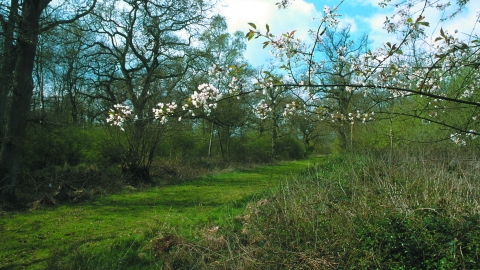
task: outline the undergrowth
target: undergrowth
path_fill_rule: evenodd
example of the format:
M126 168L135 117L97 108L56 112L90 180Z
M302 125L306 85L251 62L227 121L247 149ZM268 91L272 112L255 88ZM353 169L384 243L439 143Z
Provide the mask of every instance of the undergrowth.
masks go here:
M159 232L151 247L166 269L480 269L480 215L478 183L480 162L475 155L447 153L443 155L404 151L400 153L361 153L326 157L320 165L307 171L302 175L282 182L278 191L249 204L244 213L216 230L198 232L197 240L189 241Z

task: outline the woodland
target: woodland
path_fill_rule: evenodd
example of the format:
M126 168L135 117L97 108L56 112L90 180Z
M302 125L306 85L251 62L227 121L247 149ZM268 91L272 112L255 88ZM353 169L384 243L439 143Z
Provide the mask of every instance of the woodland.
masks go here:
M283 33L275 33L275 25L257 25L254 17L243 32L229 33L226 19L217 13L218 2L211 0L117 0L113 1L91 0L0 0L0 141L1 227L6 231L7 221L25 213L80 205L115 196L174 186L180 188L203 177L234 171L262 171L261 166L303 160L316 165L287 180L277 180L274 191L258 190L235 203L235 217L223 219L220 231L210 219L187 233L158 225L140 238L108 246L112 256L105 259L78 242L74 254L50 261L41 268L74 269L163 267L167 269L343 269L355 266L364 269L474 269L480 265L479 147L480 103L480 39L477 34L480 15L463 29L451 33L440 27L433 37L427 34L437 22L428 20L431 9L443 11L442 23L460 16L470 1L425 0L383 1L378 5L396 10L385 20L384 28L398 37L373 49L367 33L361 37L351 36L351 27L338 23L343 19L338 11L344 1L333 7L325 6L317 28L309 30L310 39L297 38L296 29ZM275 59L261 67L252 67L245 58L246 43L259 39ZM283 0L270 8L287 10L292 2Z

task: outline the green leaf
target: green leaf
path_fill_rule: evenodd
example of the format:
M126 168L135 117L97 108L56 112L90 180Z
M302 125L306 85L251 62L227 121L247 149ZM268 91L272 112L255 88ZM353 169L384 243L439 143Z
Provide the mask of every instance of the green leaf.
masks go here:
M435 43L436 42L443 39L442 37L438 37L435 39Z
M267 75L265 79L266 80L272 78L273 76L269 71L266 71L262 72L266 75Z
M248 23L249 25L255 29L256 29L256 25L253 23Z
M407 21L409 23L413 23L413 19L412 18L408 18Z
M399 49L398 49L394 52L401 55L403 55L403 51Z
M267 24L266 23L267 34L267 36L270 31L269 25Z
M267 41L263 43L263 48L267 47L268 46L270 42L268 41Z
M418 24L428 27L430 26L429 23L430 22L423 22L419 21Z
M248 41L249 41L254 37L254 33L255 32L251 31L248 33L247 34Z

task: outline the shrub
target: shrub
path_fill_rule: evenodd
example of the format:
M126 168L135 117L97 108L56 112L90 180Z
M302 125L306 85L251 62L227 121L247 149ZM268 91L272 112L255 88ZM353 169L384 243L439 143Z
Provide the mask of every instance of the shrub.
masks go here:
M303 145L300 141L293 138L293 137L288 136L286 137L282 137L278 140L277 145L277 154L279 158L284 159L300 159L304 157L305 149Z
M246 161L254 163L263 163L268 162L272 160L271 139L267 135L259 136L249 135L244 142L244 147L245 151L243 154Z

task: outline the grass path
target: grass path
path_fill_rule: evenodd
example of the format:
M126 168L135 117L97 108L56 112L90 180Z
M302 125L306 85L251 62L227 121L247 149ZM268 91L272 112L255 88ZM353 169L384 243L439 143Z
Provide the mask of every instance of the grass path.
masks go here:
M79 248L90 249L97 249L104 253L120 240L144 237L147 231L159 226L171 230L184 237L191 237L195 230L214 225L220 225L229 218L243 211L245 205L255 197L278 186L279 182L313 164L316 160L303 160L261 167L245 172L232 172L207 176L186 184L152 188L144 191L123 193L97 199L93 202L74 205L65 205L52 209L38 210L20 213L0 215L0 269L44 269L52 257L68 256Z

